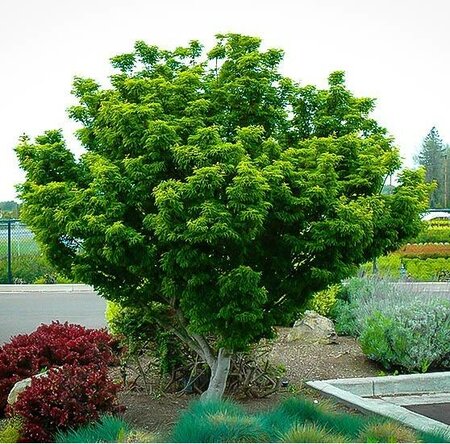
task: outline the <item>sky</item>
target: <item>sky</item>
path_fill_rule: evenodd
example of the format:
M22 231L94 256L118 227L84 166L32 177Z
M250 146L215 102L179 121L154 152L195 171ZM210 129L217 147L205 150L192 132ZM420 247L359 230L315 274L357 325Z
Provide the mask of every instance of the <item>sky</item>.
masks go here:
M140 40L169 49L184 45L195 38L210 48L213 44L215 34L231 32L257 36L263 38L263 46L283 49L286 54L280 70L303 85L312 84L324 88L329 73L336 70L345 70L348 88L356 95L377 98L377 107L373 115L393 136L404 160L405 166L411 166L424 138L435 125L445 143L450 143L450 0L221 0L38 0L0 0L0 201L16 199L15 185L24 180L14 152L19 136L24 133L34 137L49 129L62 128L72 151L78 155L83 151L73 134L78 125L68 119L66 109L75 102L70 93L73 76L93 77L103 85L108 85L108 77L113 71L109 63L110 57L132 50L135 41Z

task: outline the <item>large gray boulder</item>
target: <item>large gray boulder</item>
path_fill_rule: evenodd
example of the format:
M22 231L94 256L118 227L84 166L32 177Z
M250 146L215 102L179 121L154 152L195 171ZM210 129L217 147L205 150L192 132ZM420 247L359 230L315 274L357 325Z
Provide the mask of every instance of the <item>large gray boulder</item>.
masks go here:
M17 400L18 396L30 386L32 382L32 378L30 376L29 378L23 379L19 381L14 385L9 394L7 399L7 403L11 405L15 403ZM48 370L37 375L32 376L35 378L46 377L48 372Z
M297 341L301 340L301 341L309 343L321 343L328 344L337 342L337 334L336 334L333 322L329 319L311 310L306 310L302 318L296 321L293 327L286 338L288 342Z

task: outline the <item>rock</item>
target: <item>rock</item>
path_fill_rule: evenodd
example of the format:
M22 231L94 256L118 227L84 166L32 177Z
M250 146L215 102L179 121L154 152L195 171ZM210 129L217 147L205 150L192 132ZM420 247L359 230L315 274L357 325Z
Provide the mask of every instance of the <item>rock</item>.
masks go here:
M11 405L15 403L16 402L18 397L23 391L30 386L32 382L32 378L30 377L19 381L14 385L9 394L7 399L7 403ZM44 372L34 376L32 377L39 378L47 375L48 371Z
M297 320L287 337L287 341L290 342L299 340L310 343L323 343L328 344L333 343L337 343L337 335L335 331L333 322L329 319L321 315L314 311L306 310L303 317L299 320Z

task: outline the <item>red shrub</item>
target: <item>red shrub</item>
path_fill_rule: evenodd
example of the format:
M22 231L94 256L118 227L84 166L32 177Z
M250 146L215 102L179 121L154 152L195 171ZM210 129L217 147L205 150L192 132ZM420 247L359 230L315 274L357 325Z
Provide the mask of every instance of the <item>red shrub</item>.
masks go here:
M117 404L117 393L120 386L109 380L106 366L88 365L82 366L68 365L49 370L47 377L32 378L32 385L19 395L18 399L14 405L8 407L8 413L22 416L24 423L21 439L22 442L50 442L56 430L67 430L98 419L100 415L107 412L116 413L122 410Z
M82 365L95 364L101 366L106 366L115 362L114 350L117 346L116 341L104 330L90 329L77 325L65 323L54 322L49 325L42 325L33 333L26 335L19 335L13 338L10 343L6 344L0 348L0 418L5 407L8 394L15 383L20 380L36 374L42 369L65 364L73 364Z

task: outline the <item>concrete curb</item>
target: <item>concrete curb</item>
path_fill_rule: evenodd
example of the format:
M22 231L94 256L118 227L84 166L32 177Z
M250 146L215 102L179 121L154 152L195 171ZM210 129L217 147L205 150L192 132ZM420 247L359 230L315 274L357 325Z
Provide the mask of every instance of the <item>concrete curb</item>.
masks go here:
M0 293L35 292L94 292L93 288L87 285L81 284L0 284Z
M364 378L341 379L318 381L308 381L307 385L318 390L323 394L343 403L348 406L359 410L365 413L382 415L396 420L406 425L425 432L436 432L446 435L450 440L450 426L443 423L411 411L400 405L391 402L387 399L374 398L372 397L390 396L426 394L430 394L430 403L432 403L436 393L440 393L450 403L450 372L438 372L440 373Z

